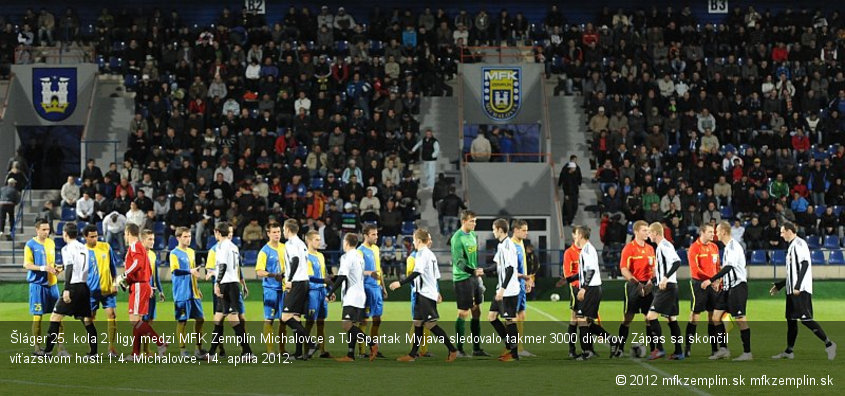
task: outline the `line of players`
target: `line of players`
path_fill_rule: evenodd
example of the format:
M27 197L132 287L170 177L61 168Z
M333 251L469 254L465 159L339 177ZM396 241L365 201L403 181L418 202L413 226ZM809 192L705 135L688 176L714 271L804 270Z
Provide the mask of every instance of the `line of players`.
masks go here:
M279 319L279 335L285 335L288 326L299 336L295 355L308 359L319 349L326 358L325 345L312 344L309 334L315 321L319 336L324 337L324 322L333 291L344 283L343 324L354 342L371 316L374 322L370 333L376 337L386 291L381 281L376 228L364 227L364 243L358 247L357 235L345 238L341 267L334 282L327 277L324 259L316 249L320 242L318 232L307 233L304 242L297 237L298 223L289 220L284 226L271 222L267 228L269 243L259 252L256 274L263 278L265 322L263 332L272 334L274 320ZM96 227L83 228L84 246L77 240L79 232L72 223L62 233L67 244L62 250L65 266L56 266L47 222L37 221L37 236L26 244L24 267L29 270L30 300L34 335L40 335L41 314L53 312L46 349L35 353L50 353L59 337L63 315L81 318L89 334L97 334L92 322L100 305L109 317L109 354L115 354L115 318L116 270L114 257L107 243L99 242ZM737 360L751 360L750 333L745 317L747 294L745 256L741 246L730 238L730 226L726 223L718 225L716 235L726 245L722 259L713 240L713 227L705 224L688 254L691 268L692 310L685 337L687 349L682 353L679 341L669 359L689 357L700 313L707 310L712 359L729 358L722 315L728 312L739 322L744 352ZM462 310L475 312L483 300L483 282L470 282L467 288L460 283L484 275L498 274L498 287L487 318L507 346L499 360L517 360L520 355L517 349L518 318L525 308L525 281L532 278L524 273L525 252L521 242L528 230L524 221L514 221L514 239L508 238L508 224L503 218L494 222L493 233L500 242L492 267L479 269L474 247L460 241L461 236L474 237L475 215L468 211L462 214L462 226L452 241L459 240L457 260L453 243L453 271L471 276L455 280L459 317ZM634 223L634 239L624 248L620 265L626 280L625 315L615 342L611 343L611 358L623 355L630 324L637 313L645 314L650 341L662 337L657 315L667 316L674 341L679 339L677 273L681 258L664 238L661 224ZM570 356L584 361L596 356L589 335L611 337L596 321L602 292L597 253L589 242L590 230L584 227L573 228L573 245L564 253L564 280L570 284L572 315L569 332L580 329L582 353L576 355L574 342L570 344ZM206 278L214 283L214 324L211 353L222 352L223 318L228 318L246 355L252 352L245 340L243 296L248 293L240 267L240 253L231 241L231 226L223 222L214 230L218 242L209 253ZM164 299L152 249L153 233L127 226L126 288L130 291L129 312L135 338L133 356L140 355L140 335L151 337L163 354L167 347L150 326L155 317L156 298ZM460 352L437 325L436 305L442 298L435 288L440 275L436 259L427 247L431 237L423 230L414 233L414 252L409 259L409 277L390 285L392 290L411 282L415 340L419 340L403 362L419 358L424 328L448 344L450 362ZM812 278L809 250L790 223L780 230L790 245L787 261L787 279L772 287L772 294L787 285L787 349L775 358L792 358L798 320L824 341L829 359L835 356L836 347L812 318ZM204 318L201 302L202 296L196 282L200 277L187 228L176 231L179 244L169 255L178 333L184 335L188 319L194 319L198 356L207 356L200 343ZM651 360L666 356L661 342L651 342ZM58 299L57 276L63 270L68 270L62 299ZM377 344L370 344L370 360L380 356ZM341 361L355 359L352 348ZM485 354L476 343L473 355ZM646 242L647 237L658 246L656 250ZM356 275L359 262L361 269L360 283ZM267 344L268 352L274 352L274 345ZM299 323L305 315L308 327ZM96 343L91 344L91 353L96 353ZM363 292L363 299L356 294L359 287ZM281 244L282 233L289 242ZM183 343L180 352L187 354Z
M651 351L647 359L683 360L691 355L692 345L697 338L696 328L701 314L706 311L708 320L708 340L711 344L710 360L730 358L723 316L730 314L738 324L744 351L734 361L752 361L751 332L746 318L748 291L745 251L740 243L731 237L731 225L724 221L714 227L708 223L700 227L699 238L693 243L688 252L691 280L691 314L683 339L678 322L679 298L677 274L681 261L674 246L664 238L663 224L638 221L633 224L634 239L623 248L620 267L625 283L624 319L619 328L618 336L612 337L597 324L601 293L598 256L590 241L590 229L583 226L574 226L572 235L574 243L564 253L563 276L557 286L569 283L571 307L569 356L578 360L589 360L597 355L589 340L604 339L610 344L610 358L623 356L631 322L637 313L645 316L647 337ZM786 266L787 279L775 283L770 291L771 296L786 287L787 348L772 359L793 359L799 321L824 342L828 359L833 360L836 354L836 344L829 339L819 324L813 320L811 255L806 242L797 235L794 224L786 223L781 228L781 235L789 245ZM662 343L663 338L658 316L667 317L675 351L667 356ZM633 344L633 356L646 357L643 345ZM581 354L575 352L576 328L580 330ZM725 245L722 254L713 239L713 233Z

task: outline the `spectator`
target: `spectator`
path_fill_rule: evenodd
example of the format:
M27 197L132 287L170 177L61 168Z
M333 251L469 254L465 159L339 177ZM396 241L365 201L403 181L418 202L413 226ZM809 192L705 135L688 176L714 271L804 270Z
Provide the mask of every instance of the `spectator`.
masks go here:
M73 176L68 176L67 181L61 188L62 206L64 208L75 208L77 200L80 198L80 190Z
M458 216L460 211L467 208L466 207L463 200L456 195L456 189L453 185L449 187L448 194L440 201L438 209L439 215L441 219L440 228L441 234L445 237L449 237L458 229Z
M474 162L485 162L489 161L492 153L492 149L490 141L486 138L485 133L479 131L476 137L472 141L470 149L471 157Z
M558 186L562 189L563 195L563 221L564 225L572 224L577 213L580 192L580 188L582 183L582 176L576 163L571 159L563 168L559 177Z
M376 187L368 187L366 190L366 196L361 199L359 207L362 222L378 222L381 208L381 204L379 200L375 195Z
M436 164L440 154L440 146L438 140L433 135L433 131L431 128L427 128L423 139L418 142L412 149L411 152L415 152L419 149L421 149L420 157L423 164L423 177L425 180L424 188L429 189L433 189L435 181L436 169Z
M117 246L116 252L122 253L124 249L124 243L123 234L127 220L125 216L117 211L113 211L106 216L103 221L104 238L106 243L109 243L112 247Z
M143 227L146 220L146 215L143 211L138 208L137 204L134 201L130 203L130 208L126 215L126 222L129 223L138 225L139 227Z
M77 220L81 221L90 222L92 221L92 217L94 214L94 200L90 197L89 192L85 191L82 196L76 203L76 210Z
M9 178L0 190L0 237L2 237L5 227L6 220L8 217L10 234L14 234L15 222L15 207L20 201L20 194L16 187L17 182L14 178Z
M242 238L244 250L259 250L263 244L264 241L263 230L259 224L259 220L256 218L252 218L244 228L242 235Z
M385 272L384 276L392 276L398 279L405 274L402 263L404 262L404 255L402 251L401 246L394 244L394 237L383 237L383 243L380 249L381 261L384 267Z

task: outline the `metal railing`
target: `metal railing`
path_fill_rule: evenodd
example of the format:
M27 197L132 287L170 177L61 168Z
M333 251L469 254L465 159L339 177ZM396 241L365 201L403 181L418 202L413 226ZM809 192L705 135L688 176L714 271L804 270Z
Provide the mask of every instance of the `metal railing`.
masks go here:
M462 46L459 50L461 64L471 62L477 63L482 62L489 62L494 61L489 57L492 55L498 63L502 63L504 59L516 63L534 63L534 54L535 46L514 46L501 45L497 46Z
M472 159L472 153L465 153L463 157L463 163L471 162L475 163L504 162L511 163L515 162L536 163L548 162L552 160L549 153L489 153L490 158L486 161L477 161Z
M2 105L2 109L0 109L0 120L3 120L5 118L5 114L9 104L11 88L14 82L15 74L11 73L4 95L4 100Z
M34 168L33 164L28 171L27 180L27 184L22 193L14 223L10 228L10 235L12 243L12 263L17 265L17 233L24 231L23 217L24 213L24 203L27 196L28 198L30 208L32 205L32 177ZM19 228L20 231L16 232L15 228Z

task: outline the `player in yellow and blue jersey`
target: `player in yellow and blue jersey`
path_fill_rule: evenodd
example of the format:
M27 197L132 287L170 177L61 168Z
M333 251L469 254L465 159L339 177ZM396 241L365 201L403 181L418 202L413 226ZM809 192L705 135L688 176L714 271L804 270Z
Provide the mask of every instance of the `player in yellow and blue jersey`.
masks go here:
M262 278L264 314L264 324L263 333L269 341L273 331L273 321L281 318L284 298L284 287L283 283L285 267L284 259L285 251L285 245L280 242L282 234L281 225L274 221L270 221L265 228L269 241L258 253L255 270L258 277ZM285 343L283 337L287 336L285 323L279 320L280 353L285 353ZM272 342L266 342L267 353L274 353L274 346Z
M525 313L527 306L527 292L530 292L534 282L533 275L527 275L527 270L526 249L525 251L524 241L527 237L528 229L527 221L520 219L513 219L511 227L513 231L512 240L516 246L517 258L517 269L520 287L520 292L517 304L517 326L519 334L524 334ZM534 355L523 348L522 342L518 342L518 352L521 357L533 357Z
M202 294L197 285L197 280L201 275L196 265L195 252L190 246L191 240L191 233L188 227L178 227L175 233L178 243L177 247L169 253L169 264L173 286L174 314L177 321L177 333L179 338L180 354L184 356L190 356L185 348L185 342L187 319L195 319L196 348L195 355L199 357L207 353L202 347L201 337L204 320L204 314L202 304Z
M328 298L326 285L330 284L330 280L327 276L327 271L323 254L317 250L321 243L321 239L318 231L312 230L306 234L305 239L308 249L309 301L308 310L306 320L306 332L310 335L312 328L316 320L317 334L319 340L320 358L331 358L330 353L325 350L325 321L328 311Z
M61 271L57 267L55 261L56 255L54 241L49 238L50 230L50 224L44 219L37 219L35 223L36 236L27 242L24 249L24 268L28 270L26 279L29 284L29 298L30 312L33 317L32 335L40 339L42 315L51 313L59 297L56 275ZM36 344L35 351L41 351L40 346Z
M117 287L115 280L117 275L116 262L116 256L108 243L99 241L97 226L90 224L83 228L81 235L85 238L85 245L89 252L89 271L87 282L90 292L90 301L92 316L92 320L96 319L96 312L102 305L107 315L108 330L109 356L118 357L115 344L116 338L116 312L115 314Z
M363 255L365 265L364 270L371 272L371 275L364 278L364 287L366 298L365 318L362 327L366 326L368 318L372 318L372 326L370 330L370 335L375 338L378 337L381 318L383 311L383 301L387 294L386 290L382 282L382 270L380 260L380 251L378 245L378 232L377 227L373 224L365 224L362 229L363 243L357 248ZM364 344L359 344L362 348Z

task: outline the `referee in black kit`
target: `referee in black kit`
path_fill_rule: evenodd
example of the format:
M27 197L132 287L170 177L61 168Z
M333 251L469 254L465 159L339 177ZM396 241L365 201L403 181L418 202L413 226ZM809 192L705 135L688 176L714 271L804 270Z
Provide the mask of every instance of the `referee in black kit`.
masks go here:
M35 355L50 355L58 338L58 334L62 319L66 316L72 316L77 319L81 319L86 330L90 349L88 356L95 356L97 352L97 332L93 322L90 301L90 290L87 283L89 268L89 251L83 244L78 241L78 231L77 224L71 222L65 225L63 232L63 238L66 244L61 251L66 277L62 297L57 301L52 313L50 321L49 333L44 351L37 351Z
M787 346L784 351L771 357L775 359L794 359L793 349L798 331L797 321L800 321L820 339L825 343L825 350L830 361L836 357L836 344L829 339L819 324L813 320L812 295L813 287L811 257L810 251L806 241L797 236L795 225L786 221L781 227L780 235L789 244L786 260L786 279L775 283L769 293L774 296L780 289L786 287Z

